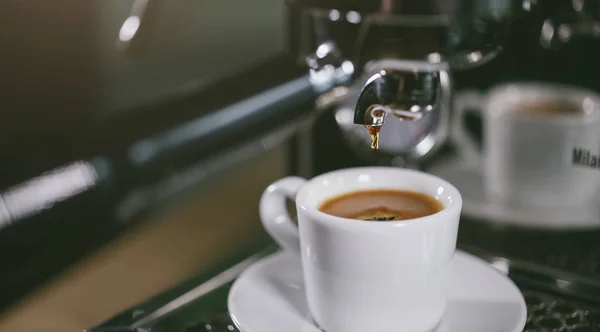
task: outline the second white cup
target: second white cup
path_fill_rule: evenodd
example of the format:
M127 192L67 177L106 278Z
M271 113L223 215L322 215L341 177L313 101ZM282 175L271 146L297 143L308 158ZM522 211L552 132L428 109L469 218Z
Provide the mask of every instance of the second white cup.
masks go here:
M474 91L465 91L457 95L451 129L452 138L457 144L464 160L482 169L486 194L495 201L531 207L579 207L597 203L600 176L600 96L584 89L545 83L513 83L498 86L485 93ZM476 145L464 126L464 115L469 110L481 113L484 134L482 152ZM570 110L561 110L565 106Z

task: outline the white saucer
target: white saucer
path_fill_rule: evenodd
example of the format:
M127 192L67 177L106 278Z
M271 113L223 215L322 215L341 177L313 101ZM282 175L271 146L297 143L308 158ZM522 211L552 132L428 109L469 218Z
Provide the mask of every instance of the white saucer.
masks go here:
M471 166L462 165L456 161L450 161L435 166L427 171L436 175L453 184L461 193L463 200L462 213L467 216L491 222L509 224L525 227L535 228L558 229L593 228L600 227L600 211L595 211L592 207L586 208L566 208L562 207L537 209L531 208L512 206L493 201L487 198L483 185L483 178L480 170Z
M292 253L279 252L256 263L243 272L231 288L228 299L228 309L234 322L242 332L322 332L312 321L308 312L302 276L300 259ZM434 332L521 332L524 327L527 315L525 302L519 290L511 280L484 261L466 253L457 250L449 277L448 300L446 311L440 325Z

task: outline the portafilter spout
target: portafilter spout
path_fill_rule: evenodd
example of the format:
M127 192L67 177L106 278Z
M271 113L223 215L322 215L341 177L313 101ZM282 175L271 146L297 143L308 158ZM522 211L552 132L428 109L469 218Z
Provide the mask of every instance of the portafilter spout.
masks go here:
M403 146L402 150L394 149L394 154L413 159L419 159L432 151L444 141L447 135L451 96L451 82L447 63L430 63L426 61L414 61L391 59L381 59L370 63L365 66L366 80L359 93L354 111L354 124L365 125L369 130L373 149L379 149L379 130L389 116L399 121L408 121L407 126L390 126L396 130L403 130L392 135L386 135L381 144L387 143L391 146ZM399 140L402 142L388 142L389 139Z
M440 76L438 71L423 72L419 71L403 71L395 69L383 69L371 76L366 82L359 95L355 110L354 119L355 124L374 126L381 126L387 114L390 114L401 120L417 120L422 118L424 114L435 109L440 100L439 93Z

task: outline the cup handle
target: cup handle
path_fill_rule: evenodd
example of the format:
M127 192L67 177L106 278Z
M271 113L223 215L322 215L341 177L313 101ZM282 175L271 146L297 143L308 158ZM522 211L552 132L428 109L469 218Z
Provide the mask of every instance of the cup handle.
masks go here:
M473 138L469 135L464 123L464 117L467 112L473 112L478 114L481 116L483 104L483 97L480 92L473 90L467 90L456 94L454 101L454 108L451 123L451 139L456 145L461 159L468 164L476 166L480 164L482 157L481 152Z
M301 177L289 176L276 181L265 189L260 200L259 207L260 218L263 225L268 234L284 249L300 255L300 246L298 229L287 210L286 203L286 197L293 200L300 189L307 181Z

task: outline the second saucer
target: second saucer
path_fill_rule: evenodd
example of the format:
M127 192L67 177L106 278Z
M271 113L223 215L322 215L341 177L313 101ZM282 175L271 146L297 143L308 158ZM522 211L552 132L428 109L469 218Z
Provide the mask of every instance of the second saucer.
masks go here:
M522 206L514 206L497 202L489 198L484 187L483 177L480 169L463 165L458 160L429 168L429 172L447 180L458 188L463 198L463 208L462 212L465 216L495 223L506 224L523 227L549 229L584 229L600 227L600 210L592 206L576 208L570 208L555 206L540 208L530 208Z

